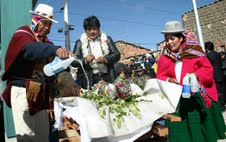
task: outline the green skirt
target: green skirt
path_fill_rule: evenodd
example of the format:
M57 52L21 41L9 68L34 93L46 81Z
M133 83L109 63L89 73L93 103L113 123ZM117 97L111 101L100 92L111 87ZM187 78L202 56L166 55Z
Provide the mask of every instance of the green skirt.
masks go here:
M220 104L213 101L212 100L212 105L209 109L205 107L205 103L203 97L197 97L193 96L189 99L181 98L180 103L179 103L177 112L173 114L182 118L182 122L174 122L166 121L166 125L169 129L169 134L168 136L169 142L217 142L218 139L225 139L225 131L226 129L221 109L220 108Z

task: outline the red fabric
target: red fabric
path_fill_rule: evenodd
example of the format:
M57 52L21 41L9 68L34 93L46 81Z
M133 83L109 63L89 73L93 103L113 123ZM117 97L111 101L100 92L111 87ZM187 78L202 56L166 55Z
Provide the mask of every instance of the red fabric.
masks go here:
M5 59L5 71L3 75L2 80L8 80L8 82L7 86L2 95L2 97L6 103L8 107L11 107L10 93L11 89L10 73L10 69L13 63L25 45L30 42L35 42L36 40L34 37L34 35L30 28L31 27L25 26L22 27L17 30L24 30L28 32L29 33L23 32L15 32L9 44ZM48 107L48 97L45 97L45 85L43 82L43 87L38 97L36 102L28 102L30 113L32 115L39 111L40 110L49 108ZM46 36L43 40L48 42L48 38ZM26 87L29 83L29 81L26 81Z
M11 108L11 101L9 100L11 100L10 96L12 95L10 95L11 89L11 82L8 83L6 88L2 94L2 97L5 102L7 106Z
M14 33L13 37L12 37L10 42L8 48L5 59L5 71L2 77L2 79L3 81L9 79L9 77L10 69L12 65L16 58L19 54L22 49L27 43L36 41L36 39L30 35L31 34L33 35L34 36L29 26L24 26L18 29L19 30L25 30L29 32L30 33L30 34L27 33L22 32Z
M183 65L182 67L180 84L182 85L182 80L186 73L195 73L198 79L204 87L208 96L212 99L217 102L218 100L218 96L215 83L213 77L213 68L210 63L206 56L197 58L189 59L185 59L187 58L182 59ZM167 78L176 78L175 69L175 62L170 58L163 55L160 58L158 61L158 65L156 77L161 80L167 81Z
M5 71L2 77L2 80L8 80L10 75L10 69L17 56L18 56L20 52L25 45L30 42L37 41L32 36L27 33L17 32L19 33L14 33L13 37L12 37L10 42L8 48L5 59ZM7 106L11 107L10 98L11 82L9 81L6 88L3 93L2 96L7 105ZM32 31L31 30L28 26L24 26L18 29L19 30L25 30L32 34L33 35Z
M210 98L208 96L204 96L204 99L206 108L210 108L212 106L212 102Z

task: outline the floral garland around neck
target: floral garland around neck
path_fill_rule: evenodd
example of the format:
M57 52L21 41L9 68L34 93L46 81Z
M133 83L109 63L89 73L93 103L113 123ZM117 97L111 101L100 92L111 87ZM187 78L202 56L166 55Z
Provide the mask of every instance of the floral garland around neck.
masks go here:
M82 43L82 49L83 57L85 58L90 52L90 50L88 44L89 39L88 38L86 34L87 33L83 33L81 36L80 40ZM103 32L101 32L99 38L100 36L100 43L103 54L103 56L108 55L109 53L109 48L107 42L107 35ZM93 68L97 68L98 66L96 62L95 63L95 59L93 62L90 62L90 66Z

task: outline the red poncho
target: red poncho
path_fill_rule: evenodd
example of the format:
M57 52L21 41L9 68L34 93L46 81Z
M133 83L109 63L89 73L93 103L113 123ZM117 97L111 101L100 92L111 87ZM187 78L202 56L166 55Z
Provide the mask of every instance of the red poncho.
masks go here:
M11 77L10 79L11 73L11 69L13 64L20 53L24 46L30 42L35 42L36 40L35 36L31 29L27 26L23 26L18 29L17 30L14 34L9 44L5 59L5 71L2 78L3 82L5 80L7 80L7 86L4 92L3 91L2 97L6 103L7 105L7 106L11 107L10 95L11 85Z

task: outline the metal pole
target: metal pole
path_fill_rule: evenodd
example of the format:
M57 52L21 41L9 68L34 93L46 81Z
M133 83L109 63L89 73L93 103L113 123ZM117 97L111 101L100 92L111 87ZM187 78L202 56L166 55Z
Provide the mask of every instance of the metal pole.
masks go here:
M64 0L64 16L65 30L65 43L66 49L67 47L70 51L70 36L69 29L69 25L68 22L69 24L68 20L69 22L68 17L68 0Z
M205 48L204 45L202 32L199 20L199 17L196 4L196 0L192 0L193 4L193 6L195 17L196 23L198 34L199 42L204 52L205 52Z

